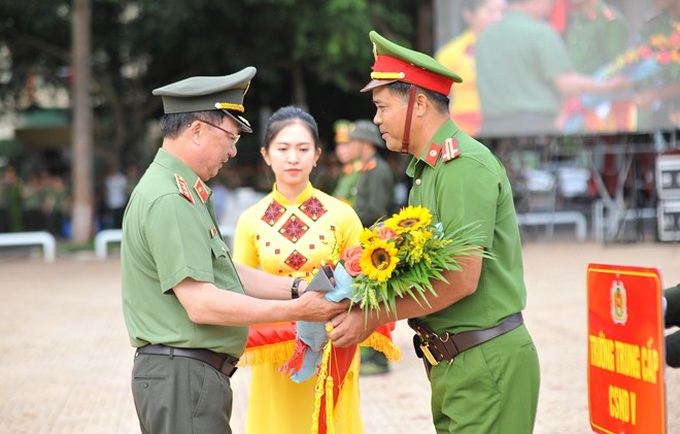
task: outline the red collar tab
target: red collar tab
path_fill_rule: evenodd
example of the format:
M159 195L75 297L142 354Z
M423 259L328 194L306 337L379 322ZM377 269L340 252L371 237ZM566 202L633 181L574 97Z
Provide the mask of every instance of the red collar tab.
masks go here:
M371 78L378 80L395 80L409 83L448 96L455 80L417 66L397 58L385 55L378 55L372 68Z
M208 199L209 195L209 193L207 190L206 186L200 178L197 178L197 179L194 185L194 188L202 202L203 203L205 204Z
M435 166L437 162L442 149L440 146L433 142L432 142L429 147L427 151L427 154L425 158L425 161L432 166Z
M183 196L193 204L195 204L195 201L192 195L187 183L186 182L179 174L175 173L175 177L178 188L181 195Z

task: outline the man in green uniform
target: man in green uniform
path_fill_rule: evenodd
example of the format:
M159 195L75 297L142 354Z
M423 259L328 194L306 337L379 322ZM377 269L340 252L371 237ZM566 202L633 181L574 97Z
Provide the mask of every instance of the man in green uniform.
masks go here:
M229 422L232 406L231 376L248 338L248 324L292 320L323 321L346 309L348 305L328 303L320 293L309 293L299 297L299 281L271 275L246 267L235 267L216 221L210 188L206 184L236 152L236 144L242 132L253 132L243 114L243 98L256 71L252 66L233 74L213 77L192 77L154 90L153 94L163 97L164 116L159 120L163 142L152 163L133 191L124 215L121 254L123 311L131 343L136 349L132 379L132 390L142 433L231 433Z
M626 20L622 13L602 0L569 0L570 8L567 28L565 32L565 42L571 59L576 70L581 73L591 75L616 57L624 52L628 45L628 30Z
M380 219L386 217L392 208L394 183L392 171L385 159L379 154L378 149L383 149L385 145L378 128L371 120L358 120L354 122L354 127L350 133L350 143L354 146L360 162L354 200L354 207L361 220L364 227L370 227Z
M521 313L526 303L521 244L511 189L504 167L488 148L459 129L450 118L448 97L452 83L462 81L458 76L425 54L406 49L371 31L370 36L376 56L370 83L362 90L371 90L377 110L374 120L379 127L388 149L411 154L412 158L406 172L413 180L408 204L427 207L432 212L433 222L442 224L447 234L464 224L478 223L484 241L480 247L492 255L493 260L476 255L458 258L462 270L443 272L446 281L434 281L433 286L438 296L428 295L426 304L409 297L396 300L396 310L366 316L357 308L333 318L329 337L340 347L363 341L376 326L393 320L409 318L409 323L417 332L417 352L426 344L437 351L428 351L426 364L432 392L431 403L433 422L438 433L472 434L531 433L535 419L540 379L538 357L531 337L523 323Z
M564 36L566 47L576 71L582 74L593 75L624 52L629 44L627 20L622 13L612 6L601 0L569 0L570 11L568 17L568 23ZM611 102L610 109L606 112L583 108L584 123L581 129L590 132L615 132L629 129L629 121L633 116L633 104L627 100L619 99Z
M556 0L508 0L508 8L502 20L489 26L480 36L475 49L477 80L483 117L483 121L480 136L487 137L534 134L557 134L556 118L561 108L564 98L584 93L599 93L623 90L631 85L630 80L617 76L602 82L576 71L561 37L546 21Z

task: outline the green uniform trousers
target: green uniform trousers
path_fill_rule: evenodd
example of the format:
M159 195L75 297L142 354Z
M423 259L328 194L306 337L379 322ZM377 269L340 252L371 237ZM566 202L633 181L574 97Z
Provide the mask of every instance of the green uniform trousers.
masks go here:
M535 346L525 326L523 325L507 333L459 354L452 363L443 362L431 368L429 375L432 393L431 401L434 425L438 434L531 434L534 427L540 382L539 362Z
M140 354L135 358L132 375L132 391L142 434L232 434L229 422L231 417L233 396L229 377L200 361L188 358Z

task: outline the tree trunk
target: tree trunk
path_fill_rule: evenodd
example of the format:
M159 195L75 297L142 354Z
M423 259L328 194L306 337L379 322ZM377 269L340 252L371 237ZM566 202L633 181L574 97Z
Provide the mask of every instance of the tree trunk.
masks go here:
M434 33L433 6L433 0L419 0L418 4L417 21L417 34L416 49L421 52L432 56L434 49L433 37Z
M73 0L72 28L74 80L72 84L74 118L73 125L72 162L72 179L73 191L72 214L72 240L78 243L85 243L91 238L92 232L93 210L93 198L92 117L92 105L90 95L90 90L92 73L91 68L91 7L90 0Z
M292 65L292 70L291 68L293 83L293 92L294 104L298 107L304 110L308 110L308 106L306 89L305 85L304 76L303 66L301 62L295 61Z

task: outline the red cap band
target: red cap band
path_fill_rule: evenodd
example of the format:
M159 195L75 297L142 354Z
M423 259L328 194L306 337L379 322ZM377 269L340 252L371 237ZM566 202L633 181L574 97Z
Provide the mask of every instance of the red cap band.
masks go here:
M370 78L375 79L396 80L410 83L435 92L448 96L455 80L441 75L406 62L397 58L384 55L378 55L372 68L373 72Z

